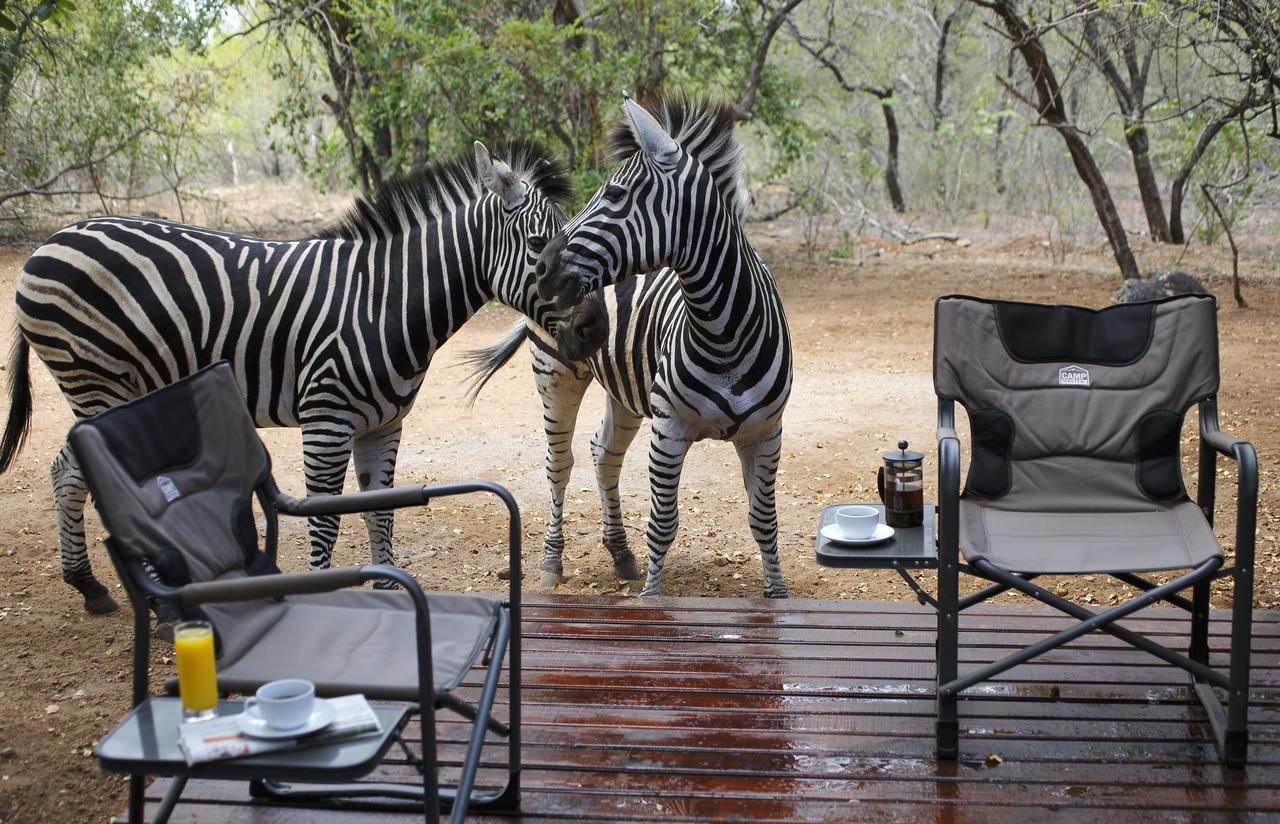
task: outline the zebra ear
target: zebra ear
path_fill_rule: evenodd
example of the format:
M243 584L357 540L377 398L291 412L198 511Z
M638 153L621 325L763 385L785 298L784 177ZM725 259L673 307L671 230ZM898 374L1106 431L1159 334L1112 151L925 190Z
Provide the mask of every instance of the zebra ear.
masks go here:
M656 161L665 165L673 163L679 152L679 147L673 139L650 113L624 93L623 109L627 117L632 133L640 147Z
M501 199L508 208L516 208L524 202L527 192L526 185L512 168L502 161L494 158L488 149L479 141L475 141L474 145L476 164L481 180L490 191Z

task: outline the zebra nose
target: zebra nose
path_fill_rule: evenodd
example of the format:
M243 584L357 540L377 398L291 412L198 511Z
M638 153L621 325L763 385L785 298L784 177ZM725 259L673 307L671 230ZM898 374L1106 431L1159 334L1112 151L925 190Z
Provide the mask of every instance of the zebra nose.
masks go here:
M559 256L566 244L568 238L562 233L557 233L547 244L539 256L535 266L535 273L539 295L545 300L553 300L560 291L557 277L559 266Z

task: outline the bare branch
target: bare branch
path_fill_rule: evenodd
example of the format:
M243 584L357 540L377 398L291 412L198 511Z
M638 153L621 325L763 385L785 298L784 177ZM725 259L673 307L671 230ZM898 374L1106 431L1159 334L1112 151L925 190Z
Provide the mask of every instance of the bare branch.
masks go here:
M753 114L753 109L762 75L772 41L778 30L791 12L803 0L785 0L770 15L756 45L743 94L734 109L735 120L749 120Z
M24 187L0 193L0 205L14 198L35 195L50 196L57 193L47 191L63 177L72 172L91 168L104 162L125 149L140 135L153 129L155 124L150 122L136 129L114 146L101 155L66 165L40 182Z

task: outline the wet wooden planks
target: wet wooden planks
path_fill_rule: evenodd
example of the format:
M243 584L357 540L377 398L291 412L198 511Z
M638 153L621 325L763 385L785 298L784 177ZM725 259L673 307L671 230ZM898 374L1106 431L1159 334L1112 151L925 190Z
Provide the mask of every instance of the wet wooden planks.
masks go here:
M472 816L477 821L696 821L732 818L763 821L1032 820L1210 820L1218 816L1265 819L1280 814L1280 615L1255 615L1251 720L1251 766L1241 771L1220 766L1203 713L1188 697L1183 674L1105 635L1091 635L969 691L961 702L961 759L942 763L933 759L933 614L913 603L533 597L525 606L524 772L519 816ZM273 806L250 799L243 783L192 781L172 820L191 822L393 822L422 820L404 809ZM986 604L963 615L961 668L989 661L1071 623L1042 607ZM1187 624L1179 610L1150 609L1128 624L1176 648L1186 646ZM446 718L439 724L443 781L457 778L467 727ZM481 784L498 782L506 751L495 741L482 760ZM1229 630L1226 613L1215 612L1210 641L1218 661L1226 653ZM369 779L413 781L412 768L393 758ZM151 810L168 784L161 779L147 791ZM475 694L474 675L460 694Z

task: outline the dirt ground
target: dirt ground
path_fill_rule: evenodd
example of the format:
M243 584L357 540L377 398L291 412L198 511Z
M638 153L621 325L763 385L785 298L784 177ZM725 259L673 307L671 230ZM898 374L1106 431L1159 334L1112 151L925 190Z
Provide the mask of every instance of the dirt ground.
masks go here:
M1035 238L974 239L973 244L860 242L840 260L806 261L791 230L769 224L753 228L753 238L780 283L794 339L795 377L778 488L783 568L793 598L907 599L908 588L888 573L830 570L815 565L813 547L818 513L833 502L872 499L880 453L904 438L927 454L926 479L936 478L932 444L934 405L930 375L932 300L948 293L1102 306L1115 290L1112 263L1100 250L1076 250L1064 261L1053 262ZM128 708L131 633L128 608L100 618L84 614L80 599L59 577L48 467L73 419L46 370L34 365L34 433L12 469L0 479L0 671L0 822L104 820L124 807L124 780L97 772L92 745ZM508 309L487 307L439 354L405 429L397 480L409 484L476 477L507 483L520 502L524 523L523 565L528 589L536 589L546 504L540 408L524 354L495 378L472 409L464 403L459 354L496 338L515 318ZM1262 460L1257 607L1280 608L1277 580L1280 360L1280 287L1262 282L1275 263L1273 252L1247 262L1249 310L1235 309L1224 281L1209 284L1221 295L1222 404L1223 427L1255 442ZM703 443L692 450L682 484L682 532L666 563L663 594L683 596L756 596L763 589L759 561L747 525L736 459L728 444ZM502 589L504 520L492 499L471 498L401 515L397 523L398 560L429 588L482 591ZM579 458L566 507L566 572L572 577L558 592L630 595L639 587L614 579L601 539L587 443L602 410L602 394L593 387L579 421L575 447ZM624 506L635 550L642 559L647 490L643 430L623 474ZM302 494L300 440L296 430L266 432L278 479L286 490ZM1093 604L1114 602L1124 589L1088 575L1079 581L1049 584ZM364 563L368 553L362 522L346 518L334 563ZM305 527L290 523L282 534L281 567L305 568ZM10 294L31 246L0 248L0 295ZM108 585L119 589L99 540L104 530L92 512L86 520L95 570ZM159 646L153 656L153 679L173 674L169 647ZM1145 265L1163 269L1179 252L1139 249ZM1234 478L1222 464L1218 500L1230 500ZM12 329L13 302L0 299L0 329ZM1221 517L1216 528L1226 547L1233 543L1232 518ZM1181 262L1189 271L1224 270L1216 260ZM1195 458L1188 423L1184 465Z

